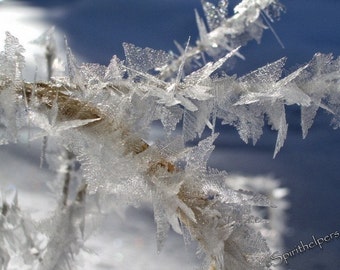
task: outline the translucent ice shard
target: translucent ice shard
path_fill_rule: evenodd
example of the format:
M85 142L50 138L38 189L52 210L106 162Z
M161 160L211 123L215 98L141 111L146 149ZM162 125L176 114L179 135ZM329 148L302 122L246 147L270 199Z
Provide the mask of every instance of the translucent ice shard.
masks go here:
M164 245L166 239L168 235L168 232L170 228L170 225L168 221L167 216L164 209L163 208L163 204L162 200L164 200L164 197L160 194L156 193L153 197L154 201L153 206L154 204L154 218L156 223L157 229L157 248L158 252L160 252Z
M13 36L8 32L6 32L6 35L4 51L2 57L4 62L0 67L0 72L9 78L14 81L19 81L23 78L21 78L22 74L22 68L23 70L25 64L25 60L23 55L24 51L24 49L22 45L20 45L18 38L17 38Z
M302 106L301 109L301 120L302 134L303 138L306 138L308 131L311 127L313 123L314 118L316 115L317 111L319 107L315 105L311 105L307 107L306 106Z
M123 43L123 46L126 58L126 65L130 68L138 71L147 72L153 69L159 68L165 65L172 60L172 56L164 51L151 49L152 48L146 48L142 49L132 44L127 43Z
M224 250L224 265L227 267L224 269L258 269L258 270L266 268L266 263L270 256L270 251L262 235L254 230L254 229L247 226L240 226L235 229L229 238L225 243Z
M212 130L214 130L214 127L210 120L211 118L212 113L213 109L213 102L205 101L204 103L199 102L195 102L199 108L199 110L194 111L190 111L186 110L183 115L183 133L184 139L185 141L189 141L201 136L206 126L207 126Z
M228 8L229 1L227 0L223 0L219 1L218 6L216 6L212 3L205 0L202 1L202 6L204 11L208 26L210 30L210 31L218 27L222 24L223 20L227 18L228 12L227 8Z
M242 88L246 91L243 98L235 104L248 104L256 102L263 102L267 99L272 101L276 99L282 98L282 95L275 86L275 84L280 78L282 73L283 67L286 61L286 58L281 58L281 59L258 69L246 75L239 78L240 84Z
M104 79L107 81L114 81L122 79L124 72L124 70L122 66L122 63L117 56L113 56L108 67L107 68L105 72Z
M92 119L78 120L74 120L64 121L60 122L56 120L57 114L54 114L53 113L53 109L49 111L53 114L49 114L51 115L45 115L34 111L30 111L29 114L30 120L33 125L41 129L43 131L33 136L32 140L45 136L59 136L61 132L71 129L83 126L90 123L101 120L99 119L101 118Z
M276 143L275 147L274 156L272 157L276 158L275 157L283 145L287 135L288 125L286 122L286 119L284 105L282 105L282 109L280 119L278 130L278 134Z
M187 62L193 61L194 59L200 63L205 62L204 53L215 59L219 59L221 55L238 47L244 45L249 41L254 39L259 43L262 36L263 30L269 28L262 20L263 13L270 19L278 17L283 8L277 0L250 1L244 0L234 8L234 14L228 16L227 10L228 1L224 0L218 2L218 7L206 0L202 2L208 25L208 30L202 18L199 16L197 10L195 13L199 35L199 39L196 46L190 48L186 53ZM176 57L170 66L161 70L160 77L165 78L173 77L174 72L178 69L180 62ZM243 59L245 58L238 51L235 55ZM180 59L184 54L183 50L180 50L181 54ZM276 16L271 16L272 13Z
M45 50L45 54L47 69L47 79L50 80L53 74L53 66L57 56L56 51L56 42L54 37L55 29L56 28L52 27L35 40L32 43L42 46Z
M213 134L213 135L199 142L198 146L193 148L187 156L187 161L186 170L190 170L194 173L205 171L206 171L207 166L207 162L213 149L215 148L213 144L218 135L219 134Z
M25 49L20 45L19 40L8 32L6 32L4 51L0 52L0 102L0 123L4 128L3 134L0 139L0 144L5 143L17 141L18 131L25 120L23 118L24 114L18 107L18 98L15 90L22 85L22 71L25 65L25 60L23 54Z
M226 56L220 58L220 59L213 63L211 62L206 63L203 67L193 72L184 78L184 83L187 85L198 85L205 80L214 72L218 69L229 59L236 54L239 49L239 47L224 55ZM196 99L201 99L197 97Z

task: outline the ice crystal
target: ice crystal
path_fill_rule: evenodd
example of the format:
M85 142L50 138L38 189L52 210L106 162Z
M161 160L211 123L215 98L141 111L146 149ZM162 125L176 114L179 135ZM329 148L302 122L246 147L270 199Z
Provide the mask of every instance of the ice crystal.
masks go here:
M100 118L92 119L80 120L60 121L57 123L58 106L56 101L54 101L50 110L47 111L46 115L42 115L39 113L32 110L29 113L29 120L31 124L38 128L42 130L42 131L35 135L32 140L45 136L60 136L60 133L67 130L83 126L96 121L100 120Z
M53 74L52 73L55 68L53 67L55 67L54 63L56 62L57 58L57 54L56 50L57 48L56 41L54 37L54 34L55 30L53 26L39 37L33 41L32 42L33 44L37 44L45 49L45 53L47 72L47 77L49 81L51 79Z
M207 167L218 134L215 130L217 121L234 126L243 141L256 143L262 135L263 126L267 123L278 132L274 153L274 158L283 145L287 135L286 107L295 104L301 106L301 122L303 138L307 135L319 107L333 114L332 125L340 127L339 60L330 55L316 54L311 61L283 78L282 73L286 59L282 58L241 77L230 76L222 72L223 66L233 56L243 57L238 49L252 39L260 41L263 30L270 26L265 19L279 14L282 8L276 0L243 1L235 7L233 16L227 13L228 1L221 0L217 5L202 0L208 27L196 11L196 17L200 38L193 47L188 40L185 48L180 47L180 56L158 50L138 47L132 44L124 43L125 61L114 55L108 67L97 64L79 64L69 47L66 54L68 74L61 78L51 78L51 71L47 82L24 82L21 77L24 60L22 56L23 49L16 38L7 33L4 52L0 52L0 103L1 143L17 142L21 128L31 128L31 140L44 136L44 151L48 137L55 140L56 148L65 153L57 158L50 154L47 163L58 172L57 183L53 188L58 195L56 208L47 219L36 222L21 213L16 201L9 203L3 198L0 217L0 246L2 269L13 269L12 265L29 266L33 269L73 269L72 257L82 249L88 233L92 232L102 216L118 207L137 206L146 201L152 202L157 230L157 250L162 251L170 227L183 235L186 241L190 238L197 241L210 269L266 269L271 253L264 236L273 230L255 207L270 209L283 195L274 197L279 185L271 184L272 190L259 190L258 186L231 183L229 174ZM151 124L159 120L164 126L165 136L155 143L149 143L148 137ZM39 39L47 49L46 55L48 64L55 58L51 33L47 32ZM198 138L198 143L190 147L186 144ZM203 133L206 128L210 129L210 136ZM23 240L16 235L24 236Z
M277 0L251 1L244 0L234 8L234 14L231 16L227 13L228 1L220 0L217 6L205 0L202 3L209 29L208 30L203 20L199 15L197 11L195 13L199 36L199 40L197 40L197 46L189 46L187 50L181 50L181 55L173 60L169 65L160 69L160 76L163 78L168 78L172 76L176 73L183 59L188 63L199 63L204 65L204 57L201 56L205 54L215 59L218 59L227 52L229 52L241 46L246 45L248 41L255 39L259 43L262 36L263 30L272 27L262 20L263 14L272 20L278 17L283 8L281 4ZM237 52L236 55L244 60L244 56ZM270 14L276 14L271 17Z
M171 55L163 51L151 49L152 48L147 48L143 49L135 46L135 45L127 43L123 43L123 47L125 52L126 60L126 65L133 70L141 71L143 72L147 72L151 70L155 70L164 66L169 63L172 59Z
M0 53L0 77L1 81L0 86L4 88L0 94L1 114L0 118L1 124L5 126L6 130L4 133L4 137L0 139L0 144L9 142L16 138L17 138L17 133L22 123L21 112L17 111L15 105L18 99L15 93L15 89L22 83L22 71L25 64L25 60L23 55L24 49L20 44L18 39L6 31L6 36L4 48L4 51ZM18 117L13 117L15 115Z
M204 10L209 30L213 30L221 25L223 20L227 19L228 12L227 7L228 9L228 4L229 4L227 0L221 0L223 1L219 1L218 6L206 1L202 1L202 6Z

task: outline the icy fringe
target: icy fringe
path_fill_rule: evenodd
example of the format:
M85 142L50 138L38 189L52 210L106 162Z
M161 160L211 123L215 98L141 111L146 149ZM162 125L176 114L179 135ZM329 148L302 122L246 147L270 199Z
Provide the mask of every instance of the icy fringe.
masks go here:
M209 32L196 12L200 36L196 47L187 44L179 56L147 48L143 49L130 44L124 44L126 58L123 62L114 55L108 67L95 64L78 64L68 47L67 56L68 77L52 78L45 82L26 82L21 79L24 66L23 49L16 38L7 32L4 51L0 55L0 144L23 142L22 130L29 128L29 140L44 137L44 150L48 139L56 140L61 150L61 158L42 155L42 164L46 158L50 166L59 170L55 190L59 195L56 209L47 220L35 221L19 211L16 194L2 196L0 220L0 269L74 269L73 258L84 246L84 242L97 225L98 219L118 206L137 205L147 200L153 203L157 234L157 246L160 251L171 227L186 238L196 240L205 256L205 266L210 269L231 270L266 269L271 267L271 252L264 237L275 243L275 230L282 232L275 209L270 208L277 204L286 207L283 199L287 191L274 182L269 185L252 183L238 178L230 178L226 173L207 167L207 161L214 148L213 144L218 134L214 132L216 120L221 119L223 124L235 126L243 140L255 143L260 138L265 121L278 133L274 157L282 147L287 134L285 105L301 105L301 121L303 137L307 135L319 106L333 115L332 125L337 129L340 124L340 79L340 59L335 59L330 55L316 54L310 62L283 78L284 58L260 68L240 78L224 74L214 75L232 56L240 56L237 49L251 39L259 40L268 20L279 13L282 7L277 1L263 0L243 1L235 7L235 14L229 18L227 12L228 2L221 0L218 6L202 1L207 20ZM166 134L163 139L152 145L146 141L151 124L158 120L162 123ZM53 62L51 31L43 37L47 61ZM187 147L185 143L201 136L206 126L211 130L211 136L201 139L196 146ZM269 220L262 219L261 209L269 209ZM206 64L204 54L217 59ZM182 126L181 134L174 133L180 122ZM76 188L72 191L70 187L71 181ZM244 190L248 188L256 192ZM77 169L78 162L82 165Z

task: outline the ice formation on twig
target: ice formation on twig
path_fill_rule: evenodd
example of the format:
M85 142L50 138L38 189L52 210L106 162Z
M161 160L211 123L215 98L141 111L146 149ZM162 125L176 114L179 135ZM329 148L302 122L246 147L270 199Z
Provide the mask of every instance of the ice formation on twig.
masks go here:
M203 5L207 18L209 32L196 12L200 36L196 47L191 47L188 43L181 56L175 58L166 52L124 44L126 59L121 60L114 56L108 67L95 64L78 64L70 49L67 50L68 77L51 80L47 82L25 82L21 77L24 60L22 56L23 49L16 38L7 33L4 52L0 52L0 104L1 144L20 141L19 132L28 125L38 130L31 139L42 136L54 137L67 154L63 159L61 174L62 189L57 210L39 229L43 232L45 244L36 249L39 253L31 253L30 261L23 261L22 266L30 265L31 269L56 269L57 263L66 269L70 268L70 255L78 253L83 244L85 228L90 215L85 197L97 196L97 215L102 214L101 202L105 202L107 210L112 206L106 204L138 205L147 199L153 203L157 233L157 248L161 251L170 226L179 233L189 232L192 239L197 241L201 252L206 255L206 265L212 269L265 269L270 266L271 252L265 239L260 233L271 228L262 224L267 222L253 211L254 207L270 208L274 206L269 198L256 192L264 192L248 185L254 192L234 187L228 180L228 174L207 167L207 161L214 148L213 143L218 135L215 131L216 120L221 119L223 124L235 126L244 142L251 139L254 144L260 138L265 121L278 133L274 156L279 152L287 135L286 106L296 104L301 106L302 130L305 138L319 106L333 114L332 124L338 128L340 124L339 93L340 61L331 56L317 53L309 63L283 78L284 58L260 68L242 77L223 75L214 77L214 72L233 56L240 56L238 49L250 39L260 40L265 25L260 15L270 16L270 12L279 13L281 7L277 1L269 0L243 1L235 7L235 14L228 18L227 1L221 0L217 7L203 0ZM3 203L1 216L1 230L23 226L26 222L19 212L15 212L16 225L7 226L9 213L18 209L15 203L9 208L7 203ZM79 183L75 198L70 198L68 186L73 162L80 162L82 179ZM165 140L154 144L146 143L151 124L157 120L162 123L166 132ZM190 72L184 71L184 66L202 53L206 53L216 59ZM0 246L2 269L10 269L15 248ZM33 247L18 243L21 251L14 256L22 255ZM1 234L1 241L9 241L3 239L18 231L14 229ZM189 148L186 143L196 138L201 139L197 145ZM207 126L211 131L211 135L201 140L202 133ZM181 136L173 131L182 123ZM106 197L115 198L115 202L105 201ZM277 185L272 185L274 190L280 189Z

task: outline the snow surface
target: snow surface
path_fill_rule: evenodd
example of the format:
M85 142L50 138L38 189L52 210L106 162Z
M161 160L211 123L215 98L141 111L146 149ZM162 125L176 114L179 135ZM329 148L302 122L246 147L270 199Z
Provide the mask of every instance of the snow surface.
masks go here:
M292 108L287 118L289 125L287 140L277 157L272 160L276 136L268 128L255 147L243 143L233 128L219 127L224 131L217 141L216 149L210 160L211 166L226 170L230 173L238 173L249 176L270 175L281 180L282 186L290 188L289 198L291 205L288 215L288 224L289 232L286 236L286 249L278 252L283 253L294 249L299 241L310 242L312 235L321 237L340 230L340 209L339 205L340 177L340 130L333 131L329 125L330 117L324 113L319 113L306 139L302 141L302 134L300 128L299 109ZM131 42L138 46L166 50L175 49L171 42L174 38L183 44L189 35L197 35L193 10L201 5L198 0L182 1L114 1L104 0L97 2L84 0L76 1L8 1L0 2L0 47L4 37L4 31L9 31L16 36L28 51L27 56L33 49L39 55L40 51L29 43L55 24L60 41L63 32L67 35L72 50L84 60L107 64L114 53L123 58L122 41ZM155 226L150 208L146 206L139 209L129 209L124 220L117 215L109 216L103 225L104 229L88 242L88 247L101 255L83 255L84 269L192 269L197 261L191 248L185 249L182 237L172 233L161 254L157 255ZM281 20L273 25L285 46L284 51L269 30L265 33L261 45L252 43L241 51L247 61L238 60L234 71L241 74L287 55L288 67L298 64L302 64L311 59L313 54L319 51L326 53L333 52L336 56L340 55L340 18L337 13L340 8L340 2L328 0L306 0L296 1L282 1L287 7L287 14L283 14ZM44 215L53 205L44 182L52 177L50 172L39 169L40 145L21 145L2 147L0 153L0 187L6 187L14 184L19 191L19 201L21 206L35 210L32 215ZM291 258L286 269L340 269L340 243L338 239L325 244L323 251L317 248ZM33 78L35 68L32 64L35 59L29 59L26 77Z

